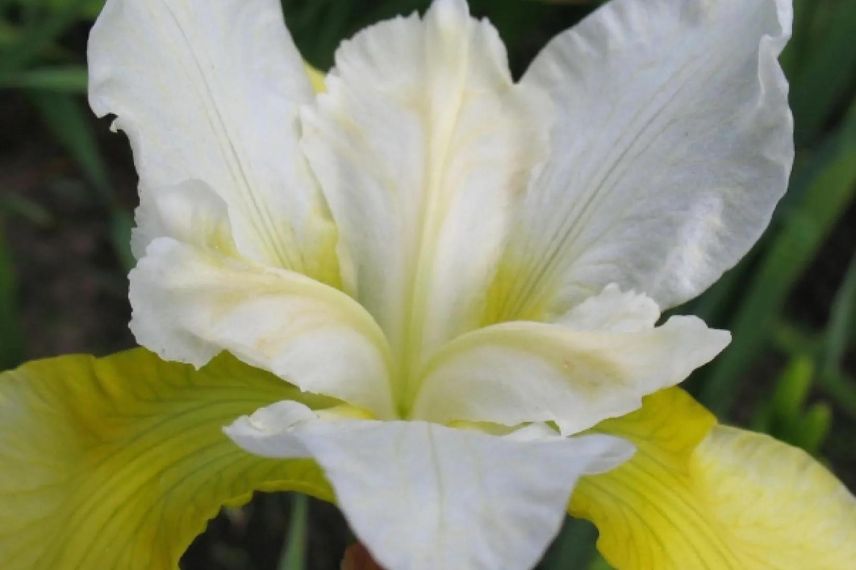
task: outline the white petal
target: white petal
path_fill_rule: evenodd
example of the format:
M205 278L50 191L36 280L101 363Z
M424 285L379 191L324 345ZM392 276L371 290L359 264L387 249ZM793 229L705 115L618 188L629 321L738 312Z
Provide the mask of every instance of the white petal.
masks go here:
M385 418L394 416L389 386L388 348L382 333L368 313L343 293L296 273L285 270L268 268L219 255L207 249L191 247L169 238L159 238L148 245L146 255L130 275L130 298L133 309L131 328L140 344L156 352L164 358L201 366L222 350L228 350L245 362L270 371L308 391L333 396Z
M187 180L202 180L226 204L237 248L248 258L323 278L331 278L325 264L332 260L334 229L298 146L297 106L310 102L314 96L302 62L285 27L279 0L109 0L92 31L89 44L90 104L97 115L117 114L114 126L126 132L130 138L145 200L159 202L165 194ZM156 229L142 228L137 238L155 239ZM145 243L138 243L136 250L144 249Z
M227 205L207 184L198 180L188 180L174 186L161 188L155 196L147 192L142 193L140 197L141 202L135 214L137 224L132 233L131 245L135 257L142 258L148 245L159 237L170 237L185 243L213 249L225 255L236 255L237 253L232 234Z
M524 570L534 566L560 527L571 490L581 475L609 470L632 456L633 447L622 440L605 436L521 441L421 422L307 422L282 431L278 440L282 451L276 451L275 436L252 428L252 418L242 418L225 430L241 447L273 457L294 457L296 442L303 447L298 456L312 455L321 465L334 487L339 504L356 534L383 567L398 570L466 569L471 570Z
M632 292L622 292L616 284L611 283L600 294L589 298L573 308L555 322L575 330L586 331L635 332L653 328L660 316L660 311L657 305L651 298L644 295Z
M791 33L791 0L612 0L573 29L558 36L538 55L521 84L551 93L557 115L552 134L552 156L531 183L506 260L507 271L497 280L510 283L491 315L494 320L552 318L612 282L645 293L666 309L699 294L742 257L763 231L787 185L793 157L792 120L787 101L787 83L776 59Z
M514 196L526 184L522 177L532 164L539 147L538 123L532 109L537 106L512 84L502 43L493 27L470 18L464 0L438 0L421 21L416 15L371 26L343 44L336 54L336 66L326 78L327 91L303 116L305 150L326 196L342 236L340 258L349 291L375 316L397 350L416 368L420 357L449 337L477 326L485 293L503 242Z
M294 436L294 431L298 426L311 425L312 420L318 420L319 416L304 404L294 401L281 401L260 409L249 416L242 416L224 430L237 444L250 453L266 457L281 458L312 458L311 453L299 438Z
M728 344L730 336L728 332L710 329L697 317L673 317L660 327L653 327L657 314L651 320L651 300L632 294L621 294L609 286L603 293L564 318L562 324L512 322L491 326L460 337L442 349L429 365L411 412L411 417L444 423L455 420L491 422L514 426L523 422L556 421L564 434L577 433L605 419L626 414L639 407L643 396L680 382L698 367L708 362ZM592 315L594 306L602 308L606 317L597 322ZM580 327L596 326L587 330Z

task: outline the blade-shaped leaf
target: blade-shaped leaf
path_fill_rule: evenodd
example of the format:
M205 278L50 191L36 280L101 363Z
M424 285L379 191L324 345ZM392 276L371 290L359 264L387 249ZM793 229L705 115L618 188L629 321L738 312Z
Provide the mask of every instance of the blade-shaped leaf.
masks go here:
M4 72L0 73L0 88L32 89L63 92L85 93L87 84L87 75L84 67L77 65L48 67L20 71Z

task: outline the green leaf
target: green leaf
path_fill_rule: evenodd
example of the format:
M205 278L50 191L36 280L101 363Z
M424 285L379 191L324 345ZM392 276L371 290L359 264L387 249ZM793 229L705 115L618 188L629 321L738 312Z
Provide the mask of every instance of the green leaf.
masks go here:
M603 557L598 554L592 561L588 567L588 570L612 570L613 568Z
M822 368L824 372L831 373L840 370L845 351L848 345L852 340L856 326L856 254L851 260L845 277L831 305L830 318L826 331L822 357Z
M7 54L18 48L27 32L23 27L0 19L0 59L5 58ZM50 43L41 50L40 59L48 59L61 60L70 58L72 55L70 52L54 43ZM6 66L0 62L0 72L7 73L18 69L13 66Z
M0 73L0 89L6 88L42 90L75 93L85 93L87 88L87 73L85 68L79 65L71 65L58 67L49 67L20 71L4 72Z
M793 359L783 373L780 378L772 399L773 412L776 417L786 420L790 420L797 417L800 413L810 390L814 368L812 360L807 356L800 356Z
M839 370L826 368L820 365L816 383L834 402L837 408L856 420L856 380ZM778 351L786 355L807 353L814 355L822 355L823 346L822 339L813 334L808 334L793 325L783 321L777 321L771 340ZM761 422L755 426L759 429L767 429L767 423Z
M316 464L308 460L271 460L247 454L224 435L222 428L240 416L282 399L298 400L313 407L331 406L331 400L308 396L277 377L252 368L225 354L198 371L187 365L165 362L141 348L100 359L84 356L67 356L28 363L16 370L0 374L0 522L0 559L4 570L42 570L48 568L147 570L176 570L180 555L224 504L237 505L247 501L254 490L297 490L330 501L333 493Z
M0 58L0 72L10 72L26 68L34 63L45 53L55 48L55 41L72 25L81 17L87 4L84 0L67 0L59 3L42 17L35 17L36 12L41 14L43 6L39 3L32 1L24 3L25 15L29 14L33 15L33 20L16 36L18 40L5 47Z
M0 197L0 213L5 213L25 219L28 222L42 228L48 227L54 223L54 218L51 212L41 205L34 201L26 197L15 194Z
M802 417L795 425L795 430L792 434L791 442L795 445L815 455L819 452L821 446L829 434L831 428L832 416L832 412L829 406L825 403L818 403L811 406Z
M543 570L563 570L571 568L584 568L596 557L595 541L597 537L597 531L591 523L582 519L566 518L564 525L540 567Z
M768 433L786 442L801 448L815 455L829 432L831 424L831 410L826 403L818 402L805 409L805 405L816 377L813 359L808 355L809 351L805 351L793 357L788 365L780 375L774 392L769 404L762 403L753 422L753 427Z
M94 19L100 12L106 0L44 0L45 7L53 11L60 11L66 8L67 6L76 4L81 18Z
M849 415L852 419L856 420L856 380L839 372L833 373L827 372L820 375L820 385L823 389L834 401L838 407Z
M846 1L820 2L812 1L810 29L806 29L797 22L796 34L811 37L799 37L802 54L799 68L790 76L791 82L790 100L795 119L795 132L798 143L803 144L812 142L842 102L847 103L848 94L856 79L856 51L853 47L853 39L856 28L856 3Z
M787 78L795 78L803 66L806 55L812 44L812 31L815 18L817 0L793 0L793 29L792 38L781 55L780 59Z
M293 494L292 499L292 507L284 551L279 566L279 570L304 570L306 566L306 546L308 530L308 497L301 494Z

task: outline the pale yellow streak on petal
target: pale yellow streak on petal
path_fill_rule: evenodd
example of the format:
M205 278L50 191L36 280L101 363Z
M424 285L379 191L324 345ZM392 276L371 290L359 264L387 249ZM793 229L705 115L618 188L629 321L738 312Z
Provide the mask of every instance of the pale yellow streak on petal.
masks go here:
M309 78L311 84L316 94L326 92L325 76L326 74L305 61L304 63L306 72Z

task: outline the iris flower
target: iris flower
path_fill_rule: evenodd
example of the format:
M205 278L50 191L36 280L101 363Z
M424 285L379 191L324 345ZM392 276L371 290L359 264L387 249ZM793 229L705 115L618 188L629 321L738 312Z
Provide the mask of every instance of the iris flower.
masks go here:
M696 296L741 258L761 234L787 185L794 152L786 81L776 60L792 29L790 0L614 0L548 44L518 82L510 74L502 41L490 23L471 18L464 0L437 0L425 14L379 22L342 43L326 77L307 70L284 25L279 0L108 0L90 36L90 105L129 137L141 183L133 245L138 264L130 274L131 328L142 348L103 358L68 356L34 362L0 376L0 554L3 569L169 569L222 504L241 504L253 490L296 490L337 503L365 548L389 570L520 570L535 565L569 511L597 524L602 555L618 568L846 568L856 560L856 501L838 480L804 453L768 437L724 426L676 385L726 347L730 335L687 315L658 322L662 311Z

